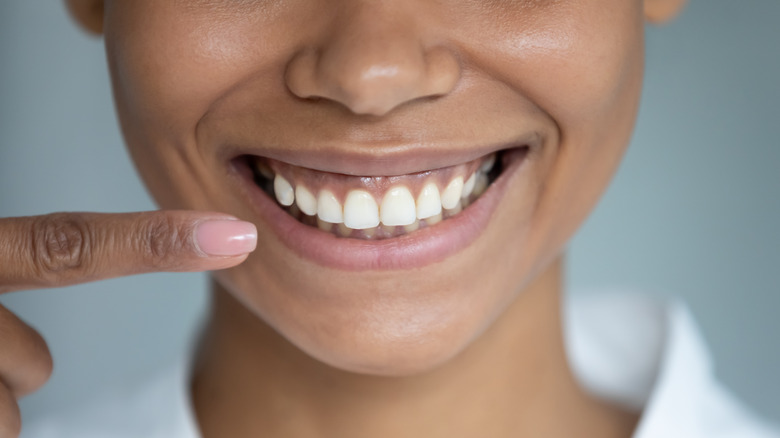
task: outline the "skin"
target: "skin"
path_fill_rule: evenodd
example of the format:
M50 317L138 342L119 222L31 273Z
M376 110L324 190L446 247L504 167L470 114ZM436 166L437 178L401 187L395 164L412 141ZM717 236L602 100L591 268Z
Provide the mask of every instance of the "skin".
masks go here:
M355 0L267 1L118 1L72 0L67 3L75 18L88 30L104 34L120 123L137 169L161 208L181 210L127 215L60 215L0 220L0 285L3 291L74 283L155 270L221 270L215 273L212 313L198 352L191 388L202 436L364 436L369 429L372 436L630 436L638 417L585 395L578 387L566 363L560 317L563 247L603 193L628 143L638 106L643 66L643 21L666 21L683 6L681 0L600 0L587 2L474 0L368 2ZM224 143L276 148L298 158L322 151L360 158L342 172L370 176L377 160L402 164L434 144L439 155L454 154L530 132L543 141L512 180L488 226L475 242L442 262L402 271L344 271L319 265L292 253L239 193L226 168ZM52 368L44 340L3 308L0 323L12 336L0 346L0 420L6 436L16 436L19 425L15 400L43 384ZM223 215L192 210L223 212L256 224L259 251L225 256L206 256L191 242L196 223Z

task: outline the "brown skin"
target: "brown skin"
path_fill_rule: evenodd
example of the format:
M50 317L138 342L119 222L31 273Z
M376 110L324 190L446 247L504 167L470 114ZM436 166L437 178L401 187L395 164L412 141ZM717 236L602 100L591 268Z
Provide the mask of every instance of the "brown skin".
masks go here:
M262 250L235 269L214 274L218 282L250 310L308 354L338 368L381 375L404 375L430 370L452 358L483 332L533 278L550 265L600 196L627 145L635 117L642 77L643 3L608 0L594 2L396 1L377 4L351 0L337 7L331 2L169 2L148 1L106 2L103 26L120 121L131 153L148 188L163 208L222 210L258 224ZM228 178L224 144L284 151L299 157L320 153L361 155L395 163L396 153L437 145L440 156L523 135L531 131L543 139L478 241L446 261L407 272L343 272L303 260L282 244L242 195L234 180ZM396 76L363 77L374 67L395 67ZM341 172L365 174L359 165Z
M234 256L207 256L198 249L192 234L198 223L214 219L232 219L225 214L179 211L150 212L118 214L62 213L31 217L7 218L0 219L0 294L35 288L57 287L139 273L169 271L176 272L222 269L241 263L246 259L246 254ZM38 333L5 308L0 305L0 413L0 438L19 436L21 424L17 400L39 388L48 380L53 368L52 359L45 341Z
M577 386L566 364L560 323L562 248L602 194L626 147L635 118L641 84L643 19L662 22L679 10L683 0L530 1L474 0L368 2L356 0L266 1L123 1L69 0L70 11L89 31L105 33L119 116L130 151L145 182L162 207L226 212L258 224L261 249L239 266L216 273L212 317L203 338L193 380L193 399L204 436L365 436L367 430L373 436L630 436L637 417L587 397ZM544 144L513 183L484 233L468 248L439 263L408 271L342 272L306 261L290 252L239 195L226 173L220 146L226 142L265 143L304 156L316 148L392 159L395 151L438 142L442 154L473 148L503 133L537 132ZM138 215L74 215L0 220L0 284L3 291L68 284L146 271L220 269L243 262L246 256L209 258L197 253L185 237L203 213L164 212ZM42 385L51 370L51 359L41 337L4 309L0 310L4 344L0 345L0 436L15 436L19 426L16 398ZM365 77L370 68L390 66L395 74Z

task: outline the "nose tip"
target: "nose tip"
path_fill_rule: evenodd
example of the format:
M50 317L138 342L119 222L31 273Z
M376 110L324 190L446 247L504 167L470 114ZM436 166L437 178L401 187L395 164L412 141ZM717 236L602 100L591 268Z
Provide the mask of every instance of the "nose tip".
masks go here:
M338 31L335 35L320 39L329 42L318 47L309 48L298 53L288 63L286 75L287 86L293 94L301 98L323 98L340 103L355 114L382 116L405 103L420 99L445 95L453 90L460 78L460 65L454 53L444 46L426 47L414 31L393 26L375 27L363 26L351 19L352 26Z

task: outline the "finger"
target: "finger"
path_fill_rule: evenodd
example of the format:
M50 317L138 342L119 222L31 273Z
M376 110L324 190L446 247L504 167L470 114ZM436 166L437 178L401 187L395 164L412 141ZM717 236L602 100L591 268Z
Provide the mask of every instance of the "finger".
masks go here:
M0 342L2 342L2 351L0 355L0 381L11 391L11 395L18 399L38 389L44 385L51 375L53 368L53 361L46 342L40 334L4 307L0 305Z
M21 417L17 401L9 389L0 380L0 438L15 438L19 436L21 432Z
M0 219L0 292L23 289L61 286L132 274L160 271L200 271L221 269L240 264L255 247L257 237L255 225L222 214L185 211L156 211L152 212L116 214L81 213L59 213L41 216Z

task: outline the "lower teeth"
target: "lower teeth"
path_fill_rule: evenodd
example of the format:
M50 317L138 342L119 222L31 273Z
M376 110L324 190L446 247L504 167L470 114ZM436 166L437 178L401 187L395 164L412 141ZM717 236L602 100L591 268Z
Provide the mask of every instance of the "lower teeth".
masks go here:
M316 217L304 214L294 205L290 207L279 206L300 222L306 225L318 228L322 231L337 235L337 236L367 240L379 240L397 237L422 229L435 225L443 220L448 219L458 214L472 202L479 195L470 197L468 200L463 200L453 209L443 209L441 214L425 219L419 219L410 225L400 226L387 226L380 224L378 227L359 230L346 227L343 223L334 224L323 221Z

